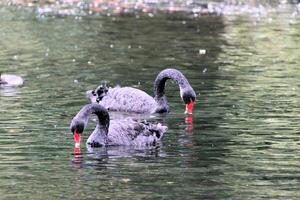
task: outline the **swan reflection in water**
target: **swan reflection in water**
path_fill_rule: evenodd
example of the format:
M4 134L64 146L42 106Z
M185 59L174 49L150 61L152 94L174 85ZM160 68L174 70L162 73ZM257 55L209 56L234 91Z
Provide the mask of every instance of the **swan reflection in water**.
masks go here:
M8 97L12 97L17 96L20 90L18 89L20 88L10 87L0 86L0 96Z
M144 147L124 146L110 146L96 147L92 147L86 143L87 153L81 151L80 146L74 146L74 151L73 156L72 163L75 168L83 168L86 166L95 166L101 169L105 168L108 163L109 159L120 158L128 158L132 157L147 158L166 157L166 153L162 149L162 144L155 146Z
M183 139L180 139L180 143L185 146L189 148L192 148L193 146L193 134L194 128L193 119L193 115L190 115L190 114L185 117L185 134Z

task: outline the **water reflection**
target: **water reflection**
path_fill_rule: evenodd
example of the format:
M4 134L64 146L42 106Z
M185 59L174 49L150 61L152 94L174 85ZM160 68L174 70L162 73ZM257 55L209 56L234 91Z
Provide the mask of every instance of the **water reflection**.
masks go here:
M193 122L193 115L190 115L190 114L186 116L185 121L185 133L183 137L179 142L182 144L180 145L185 145L186 147L191 148L193 147L193 131L194 127Z
M98 169L104 169L107 164L109 159L114 159L130 157L138 158L157 157L164 157L167 155L161 150L162 144L152 147L142 147L122 146L118 146L98 147L96 148L86 144L87 153L82 153L80 147L74 147L74 156L72 162L75 168L81 168L94 166Z
M14 87L10 87L0 86L0 96L4 96L8 97L17 96L19 92L19 89Z
M298 139L299 127L299 57L299 22L296 16L290 24L291 12L271 14L265 17L241 16L210 16L195 18L179 13L168 15L158 14L153 17L140 15L138 19L130 15L119 17L87 16L80 19L73 16L65 17L59 16L38 18L33 11L6 7L0 10L0 34L2 38L0 45L0 61L1 71L21 74L26 77L26 84L14 92L0 89L0 147L1 151L0 174L1 197L5 199L35 199L46 198L69 199L89 197L119 199L143 198L172 199L176 198L207 199L244 199L256 197L283 199L296 199L299 180L297 176L299 160L295 159L299 149ZM70 120L79 107L86 104L85 91L93 88L104 80L109 80L113 84L140 87L148 93L153 93L153 80L157 72L167 67L176 67L186 75L198 95L197 102L193 116L186 116L176 86L166 89L171 112L165 115L153 115L140 117L168 124L169 130L165 135L159 149L142 150L117 148L99 149L92 154L85 146L74 153L72 136L67 134ZM117 114L111 118L122 118L127 116Z
M73 151L74 153L74 157L72 161L74 166L77 168L81 168L81 165L83 156L82 156L80 147L75 146Z

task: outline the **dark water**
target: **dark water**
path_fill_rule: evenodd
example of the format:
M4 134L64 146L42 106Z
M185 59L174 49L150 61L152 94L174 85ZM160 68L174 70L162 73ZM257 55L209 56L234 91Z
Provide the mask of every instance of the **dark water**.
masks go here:
M194 18L181 14L157 15L127 15L119 17L88 16L84 17L66 16L38 17L35 11L13 7L0 7L0 69L4 72L22 75L26 81L24 87L15 89L0 89L0 189L1 199L181 199L300 199L300 193L300 98L299 93L300 65L300 25L299 16L291 16L290 12L271 13L265 16L210 16ZM82 157L74 157L73 152L74 143L69 128L70 120L85 103L84 92L93 88L105 79L112 85L118 84L137 87L151 93L156 73L167 67L174 67L181 70L189 80L198 95L196 107L192 118L186 118L177 86L169 81L166 89L172 112L165 115L141 116L167 125L169 129L158 148L139 149L119 147L98 150L93 154L89 153L85 146L81 145ZM92 121L85 135L85 140L93 127Z

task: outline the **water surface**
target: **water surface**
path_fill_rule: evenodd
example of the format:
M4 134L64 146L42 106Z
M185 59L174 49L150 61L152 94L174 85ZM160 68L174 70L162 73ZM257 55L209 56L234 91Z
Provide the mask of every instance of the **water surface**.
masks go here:
M55 16L41 17L32 10L6 6L0 8L0 68L3 72L19 74L25 78L24 88L0 88L0 194L3 199L100 199L108 198L121 199L259 199L263 198L282 199L298 199L300 195L299 126L300 106L299 85L300 71L299 64L300 28L299 17L292 17L290 12L271 13L266 16L206 16L195 18L182 14L130 15L109 17L105 16ZM167 67L177 68L185 74L198 95L194 115L188 119L184 114L184 105L180 99L178 88L174 83L168 81L167 92L171 112L165 115L139 116L168 125L169 129L160 146L153 148L134 148L116 147L96 150L91 154L83 144L80 157L74 156L72 135L69 130L70 120L87 101L84 97L85 90L92 89L104 80L113 86L118 84L140 88L152 95L154 79L158 72ZM94 125L92 121L84 136L86 140Z

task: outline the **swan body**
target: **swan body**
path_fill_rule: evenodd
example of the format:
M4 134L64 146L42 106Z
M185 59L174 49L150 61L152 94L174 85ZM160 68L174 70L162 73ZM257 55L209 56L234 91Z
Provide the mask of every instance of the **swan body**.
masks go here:
M0 86L16 87L21 86L23 85L24 81L20 76L9 74L1 74L0 72Z
M100 102L98 104L102 105L109 110L116 111L128 112L143 113L155 113L155 112L157 108L157 104L153 97L152 97L145 92L141 90L135 88L129 87L116 87L112 88L109 88L107 92ZM90 91L86 94L90 96L90 97L88 97L93 104L97 101L95 96L91 95Z
M86 143L90 146L94 147L105 146L114 146L118 145L133 146L149 146L156 145L160 140L163 136L163 134L167 131L167 127L160 124L155 124L144 122L140 122L136 120L130 118L119 120L109 120L109 115L107 110L102 106L98 104L94 103L84 106L77 114L72 120L70 128L73 133L74 139L76 143L80 142L80 136L87 124L89 118L91 114L95 114L98 118L98 123L95 129L89 137Z
M96 90L87 91L86 96L90 101L92 103L98 102L101 105L110 110L115 111L129 112L142 113L159 113L168 112L169 110L167 99L165 95L165 84L168 79L173 79L179 86L181 99L185 102L186 106L186 113L192 114L193 107L196 95L193 89L190 85L188 81L183 74L179 71L175 69L165 69L158 74L154 83L154 89L155 95L152 97L143 91L135 88L129 87L121 87L109 88L102 85L98 86Z

